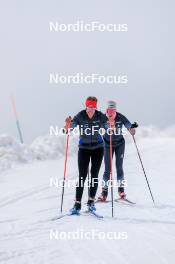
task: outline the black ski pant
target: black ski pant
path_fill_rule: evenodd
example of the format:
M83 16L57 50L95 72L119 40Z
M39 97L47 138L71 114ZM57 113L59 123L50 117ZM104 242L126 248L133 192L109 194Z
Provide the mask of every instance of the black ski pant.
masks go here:
M90 185L88 190L89 198L90 198L94 199L97 191L98 185L98 176L101 165L103 158L104 148L102 147L94 149L82 149L80 148L78 152L78 162L79 174L79 178L78 183L76 189L76 201L80 201L81 202L82 197L84 188L84 184L87 176L90 160L91 161L90 176L91 174Z
M124 179L123 162L125 147L125 140L123 139L116 144L118 145L113 146L112 149L112 158L115 152L115 162L117 174L117 179L119 187L118 186L118 191L120 192L124 192L124 188L122 182ZM104 152L105 172L104 170L103 180L105 183L105 184L104 188L108 189L108 182L110 179L110 146L105 144Z

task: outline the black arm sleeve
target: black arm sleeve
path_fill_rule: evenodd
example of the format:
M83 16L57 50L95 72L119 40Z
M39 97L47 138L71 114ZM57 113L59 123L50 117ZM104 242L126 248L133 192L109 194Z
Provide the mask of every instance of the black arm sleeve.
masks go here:
M120 117L122 122L127 129L131 128L132 124L131 123L124 115L120 114Z

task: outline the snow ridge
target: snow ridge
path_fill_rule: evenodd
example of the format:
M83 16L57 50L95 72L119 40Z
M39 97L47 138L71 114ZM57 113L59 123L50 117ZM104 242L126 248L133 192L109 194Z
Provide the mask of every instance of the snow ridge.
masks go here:
M3 171L12 168L17 164L28 163L37 160L49 160L58 159L64 156L65 151L66 137L65 135L55 136L51 136L47 135L45 136L41 136L35 139L32 143L28 145L19 143L15 138L5 134L0 135L0 171ZM170 138L175 137L175 124L174 126L161 130L153 126L140 127L137 131L137 135L136 136L137 140L144 138L163 138L168 137ZM69 155L73 155L76 153L78 142L78 136L71 136L69 144ZM128 143L132 141L132 139L128 134L125 139Z

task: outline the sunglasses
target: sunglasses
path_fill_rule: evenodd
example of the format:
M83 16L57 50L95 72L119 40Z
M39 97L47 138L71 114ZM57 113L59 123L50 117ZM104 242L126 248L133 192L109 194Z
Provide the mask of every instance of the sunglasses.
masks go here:
M114 115L116 113L116 109L107 109L107 114L110 115Z

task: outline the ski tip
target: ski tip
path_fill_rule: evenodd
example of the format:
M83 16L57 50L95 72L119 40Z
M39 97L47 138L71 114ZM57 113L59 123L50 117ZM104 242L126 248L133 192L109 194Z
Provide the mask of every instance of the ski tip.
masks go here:
M108 200L105 201L97 200L96 199L95 203L103 203L101 204L106 203L110 203L112 201Z
M126 204L135 205L136 203L129 200L125 198L125 199L118 198L113 201L117 202L120 202Z

